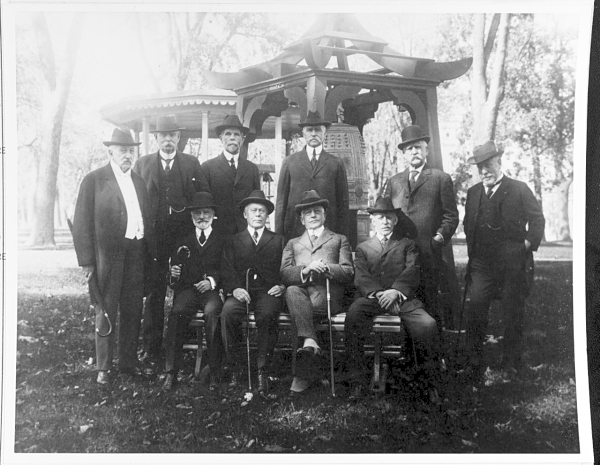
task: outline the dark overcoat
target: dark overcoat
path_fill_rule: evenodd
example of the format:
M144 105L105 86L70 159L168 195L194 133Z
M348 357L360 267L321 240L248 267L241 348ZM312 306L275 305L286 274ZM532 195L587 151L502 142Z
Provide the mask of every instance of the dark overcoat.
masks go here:
M282 164L278 181L275 224L276 232L285 236L287 240L300 236L305 230L295 210L295 205L300 204L303 192L310 190L315 190L321 198L327 199L329 203L326 216L325 226L334 232L349 237L349 197L346 171L342 160L322 150L314 172L305 148L285 158Z
M207 161L202 164L203 173L218 210L218 214L213 224L216 230L227 235L232 235L246 229L248 224L238 206L239 202L250 195L253 191L261 189L258 167L250 161L238 158L238 167L234 176L225 156L222 152L220 155Z

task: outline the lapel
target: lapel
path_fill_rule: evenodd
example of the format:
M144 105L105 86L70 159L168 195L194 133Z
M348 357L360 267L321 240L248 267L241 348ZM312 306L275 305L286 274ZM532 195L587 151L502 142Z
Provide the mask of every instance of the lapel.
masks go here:
M383 249L382 258L395 248L400 245L400 240L397 238L395 234L392 234L392 236L388 241L384 250Z
M298 243L300 244L310 251L312 251L312 244L309 238L308 231L305 229L304 233L298 238Z
M300 152L299 153L299 157L300 165L304 167L304 168L308 173L311 178L313 175L313 168L308 156L307 148L306 147Z
M381 243L378 238L376 234L373 237L363 243L366 246L373 250L378 256L382 254L382 248Z
M508 194L510 189L510 180L504 175L500 182L500 183L496 191L492 197L492 199L496 198L495 201L497 201L500 206L501 204Z
M237 180L235 179L231 170L231 167L226 158L223 152L218 156L217 163L219 167L228 177L234 184ZM239 176L240 167L238 162L238 169L235 177Z
M317 164L313 174L311 175L314 177L323 169L330 160L332 156L323 150L322 150Z
M333 233L327 228L325 228L320 236L317 238L316 243L312 246L312 250L315 251L322 247L333 238ZM308 239L308 235L307 234L307 238L310 245L310 239Z
M242 245L246 248L249 248L250 250L254 250L256 246L247 228L245 228L243 232L239 233L240 235L240 241ZM262 241L262 236L261 239Z
M261 237L257 245L256 246L256 252L258 252L264 248L272 239L275 236L272 232L265 228Z
M419 189L424 183L428 181L428 180L431 175L431 170L425 166L420 175L413 190L411 191L411 195Z
M247 160L242 159L239 156L238 161L238 165L234 182L234 186L237 185L237 184L243 175L243 174L245 170L247 162L248 164ZM262 236L261 239L262 241Z
M122 205L125 205L124 199L110 163L105 167L104 176L108 186L115 192L118 198Z
M473 219L472 224L474 225L476 224L481 203L481 196L484 195L484 191L482 181L473 187L473 201L474 199L473 205L470 209L472 213L472 217Z
M132 179L138 200L138 201L142 215L145 221L145 204L143 203L144 195L144 191L146 190L146 186L142 178L140 183L139 179L135 172L132 172Z
M149 176L153 183L158 192L159 180L159 169L162 169L162 166L160 162L160 153L156 151L156 153L149 155L148 164L148 168Z

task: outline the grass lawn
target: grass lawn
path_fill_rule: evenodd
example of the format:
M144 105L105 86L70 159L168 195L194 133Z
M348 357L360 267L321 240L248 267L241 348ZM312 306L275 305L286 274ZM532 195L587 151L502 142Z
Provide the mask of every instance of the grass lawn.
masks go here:
M477 389L465 383L453 365L454 335L445 340L448 367L441 409L433 408L421 401L415 385L402 377L402 367L392 364L390 392L379 396L371 395L350 403L342 386L338 386L339 397L331 398L328 387L318 388L300 399L287 396L290 383L290 353L276 353L276 379L268 399L255 395L250 403L243 402L244 389L210 392L192 380L193 356L188 352L179 390L167 394L160 389L160 379L116 377L114 382L104 387L95 383L93 331L93 315L73 251L64 246L54 250L21 250L19 254L16 435L15 452L174 452L191 452L438 453L574 453L579 452L573 342L572 262L542 260L546 258L569 258L571 248L560 246L538 253L535 288L527 301L524 357L528 370L518 379L512 379L497 367L501 343L492 343L502 334L497 302L493 304L490 332L494 337L486 347L488 366L485 385ZM466 265L457 259L460 283Z

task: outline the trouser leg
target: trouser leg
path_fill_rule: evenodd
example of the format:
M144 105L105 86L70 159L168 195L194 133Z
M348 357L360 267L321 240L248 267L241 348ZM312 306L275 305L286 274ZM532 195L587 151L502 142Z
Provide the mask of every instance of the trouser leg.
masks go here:
M370 332L373 322L373 317L380 314L385 313L379 305L376 299L369 299L364 297L360 297L352 303L347 313L345 321L344 330L345 345L348 364L348 369L365 370L364 351L364 346Z
M220 320L223 304L217 290L207 292L206 304L204 306L205 332L206 336L208 363L212 373L216 373L220 367L223 354L223 344L221 334L221 320Z
M221 335L224 348L227 365L233 367L241 363L240 346L242 339L242 330L241 325L246 315L246 304L238 300L234 297L230 295L225 302L221 314Z
M146 303L144 307L144 321L143 325L144 343L144 351L149 355L153 357L158 357L161 349L164 326L164 310L167 287L167 280L166 276L168 272L168 257L162 256L157 259L154 281L154 287L146 299Z
M425 376L426 380L431 383L436 383L439 379L438 359L439 343L437 324L434 318L422 307L418 307L407 311L401 311L400 316L405 325L413 344L417 367L421 374Z
M282 297L274 297L264 292L253 296L253 300L255 300L254 311L257 328L257 367L260 369L264 367L268 367L278 339L277 326L277 319L283 305Z
M103 308L98 302L94 305L96 313L95 323L95 340L97 364L97 370L110 370L112 366L114 339L117 329L117 317L122 284L124 257L112 261L107 279L104 285L101 289L104 306ZM100 337L98 330L103 334L107 334L109 329L112 324L112 331L107 337ZM105 311L110 321L109 325L104 315Z
M164 342L165 348L165 371L172 373L177 373L183 353L184 336L192 315L200 308L200 295L196 290L190 288L177 293L174 299L173 307L167 318L167 328Z

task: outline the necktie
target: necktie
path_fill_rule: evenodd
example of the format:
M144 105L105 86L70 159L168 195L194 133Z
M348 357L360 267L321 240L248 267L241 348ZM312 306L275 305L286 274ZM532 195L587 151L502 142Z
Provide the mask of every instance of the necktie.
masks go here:
M486 194L489 200L490 197L491 198L493 191L493 186L491 187L486 187Z
M317 162L316 153L316 149L313 149L312 160L311 158L311 163L313 170L316 168Z
M232 172L235 176L236 173L236 170L234 158L232 157L230 160L230 164Z
M382 246L382 250L383 248L384 250L387 243L388 239L385 235L380 241Z
M174 160L172 159L165 159L161 157L161 158L166 164L164 170L166 174L170 173L171 168L170 167L170 163Z
M314 246L315 241L316 243L317 237L317 236L311 233L310 235L309 233L309 240L310 240L312 245Z
M410 173L410 177L409 182L411 191L414 189L416 181L415 182L416 175L417 177L418 171L416 170L411 170Z
M199 242L202 247L204 245L206 241L206 237L203 230L202 230L200 235L199 238Z
M258 236L258 232L255 230L253 235L253 239L256 245L257 245L259 240Z

